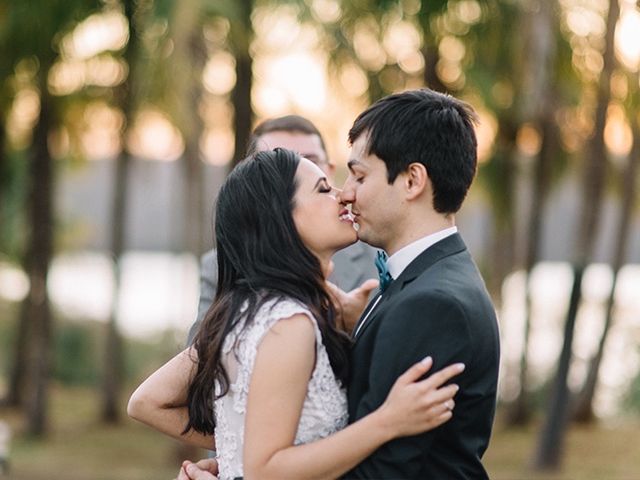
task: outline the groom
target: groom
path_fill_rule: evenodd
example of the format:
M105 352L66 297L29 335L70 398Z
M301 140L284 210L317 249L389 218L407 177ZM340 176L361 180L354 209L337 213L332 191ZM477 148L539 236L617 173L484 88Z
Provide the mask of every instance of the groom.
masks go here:
M475 175L477 162L477 145L473 125L476 116L468 105L451 97L428 90L415 90L389 96L377 102L358 117L349 133L352 150L348 164L350 173L341 194L341 202L351 205L361 240L385 251L389 257L386 263L381 258L381 291L371 302L354 328L350 380L348 387L349 421L353 422L367 415L382 404L396 379L411 365L428 355L434 358L434 371L455 362L464 362L467 370L454 380L460 387L452 420L432 431L416 436L397 439L384 445L345 477L351 479L475 479L489 478L480 460L488 445L495 411L499 358L499 337L495 313L482 279L455 225L455 214L460 208Z
M349 421L354 422L381 406L395 380L409 367L428 355L434 358L433 371L456 362L465 362L466 370L454 380L460 386L452 419L437 429L417 436L401 438L385 444L344 477L350 479L478 479L489 478L480 460L488 445L495 410L499 357L498 328L494 310L479 273L455 225L455 213L459 210L475 175L477 160L474 127L475 115L469 106L451 97L428 90L414 90L386 97L374 104L357 118L349 134L352 150L348 165L350 173L340 197L343 203L352 207L360 239L385 251L390 257L378 261L382 271L380 292L370 303L357 323L352 319L354 345L351 354L351 373L348 387ZM194 464L184 464L179 479L214 478ZM344 296L346 315L349 298Z

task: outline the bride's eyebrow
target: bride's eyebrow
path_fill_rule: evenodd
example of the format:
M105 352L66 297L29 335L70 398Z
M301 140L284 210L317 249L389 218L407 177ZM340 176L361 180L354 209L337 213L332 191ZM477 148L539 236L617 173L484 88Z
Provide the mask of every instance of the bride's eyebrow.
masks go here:
M320 177L316 183L315 184L313 188L313 190L317 189L322 182L327 183L327 178L325 177Z

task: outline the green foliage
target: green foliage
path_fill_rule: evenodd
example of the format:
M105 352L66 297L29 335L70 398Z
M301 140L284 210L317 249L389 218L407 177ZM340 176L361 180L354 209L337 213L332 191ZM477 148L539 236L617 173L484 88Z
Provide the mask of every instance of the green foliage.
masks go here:
M98 377L100 360L97 356L95 328L89 322L79 323L74 322L62 324L57 330L54 345L55 358L54 367L54 378L66 385L91 385L97 383Z
M497 149L489 161L480 165L478 171L478 181L483 187L484 192L490 200L492 212L497 222L505 226L509 225L513 206L512 192L504 185L506 178L510 178L514 175L512 159L508 157L513 153L502 149Z
M10 45L11 58L15 62L22 58L33 56L39 59L40 63L44 65L50 65L57 54L57 48L56 41L60 39L61 34L67 31L90 13L102 6L101 2L97 0L32 0L28 1L12 1L6 10L0 42L5 45Z
M9 373L10 363L10 358L13 348L15 333L14 323L13 319L17 316L18 305L14 303L9 303L0 301L0 377L6 378Z
M625 398L625 403L628 410L633 412L640 413L640 371L638 371L636 377L631 384Z
M88 320L74 321L65 320L56 326L54 379L65 385L74 386L87 385L85 386L97 385L101 377L104 356L103 347L106 326L102 323ZM124 382L136 382L157 368L182 348L181 342L176 339L177 335L173 332L167 332L152 337L145 341L128 338L124 338Z
M168 330L164 332L150 337L144 341L133 339L125 339L125 370L124 374L127 382L132 382L136 383L140 381L163 364L180 351L185 348L186 336L187 332L172 331Z
M0 178L0 191L2 195L0 218L2 222L2 228L0 228L0 258L17 263L22 254L25 241L25 231L23 207L28 190L26 152L22 151L18 152L11 151L6 154L4 169Z
M67 386L94 386L98 385L102 370L104 337L105 333L105 323L84 319L72 319L64 317L57 311L54 327L54 335L53 380ZM124 379L126 383L138 382L183 348L186 337L186 332L167 331L144 340L124 338ZM0 301L0 378L7 378L14 353L18 314L20 309L20 303Z

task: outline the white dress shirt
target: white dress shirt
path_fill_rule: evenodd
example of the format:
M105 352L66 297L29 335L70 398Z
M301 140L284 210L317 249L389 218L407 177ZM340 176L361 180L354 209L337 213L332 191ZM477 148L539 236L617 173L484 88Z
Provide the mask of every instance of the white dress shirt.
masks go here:
M399 250L387 259L387 267L392 278L396 279L413 260L430 247L441 240L455 234L458 230L456 226L439 231L419 239L407 245ZM354 339L375 309L383 294L378 294L374 304L365 317L357 326L354 336Z
M458 232L457 226L454 226L426 236L411 243L402 248L388 258L387 263L388 270L393 279L397 279L408 265L423 252L436 243Z

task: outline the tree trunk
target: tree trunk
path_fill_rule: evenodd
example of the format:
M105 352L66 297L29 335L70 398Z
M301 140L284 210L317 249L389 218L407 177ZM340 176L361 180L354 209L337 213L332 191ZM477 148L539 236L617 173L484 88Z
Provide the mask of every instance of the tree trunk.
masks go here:
M516 236L514 207L515 185L517 173L516 159L517 155L516 141L518 129L518 125L515 120L504 114L499 120L498 135L496 141L496 152L492 159L491 185L495 188L490 187L492 208L494 213L493 232L493 238L491 244L491 253L488 257L493 260L488 268L488 288L499 310L502 300L502 286L506 277L514 268L516 256Z
M583 209L573 263L574 279L564 333L564 339L553 391L550 398L548 414L540 436L533 466L538 469L557 469L560 464L568 417L570 395L567 380L572 354L572 347L577 313L581 298L581 286L583 273L592 256L601 210L601 203L605 181L606 155L604 140L604 131L606 120L606 112L610 97L610 79L615 65L614 50L614 39L615 27L619 14L618 0L610 0L605 40L604 59L604 66L599 79L594 131L587 149L587 161L583 186Z
M184 174L184 193L185 224L183 242L185 249L198 257L203 253L204 247L204 192L203 169L200 152L200 142L204 129L204 123L199 113L204 90L202 77L207 58L207 53L201 21L200 3L196 0L184 0L176 3L172 22L174 26L172 36L175 46L175 57L174 66L176 73L174 82L176 89L174 112L185 143L182 165Z
M9 375L9 379L7 392L5 396L0 402L1 405L13 407L23 407L26 399L25 390L27 351L29 343L28 335L29 327L29 319L27 306L27 302L23 301L21 306L17 323L17 334L14 342L13 361ZM6 180L8 177L8 164L5 149L6 133L4 117L0 126L0 225L5 225L5 194Z
M530 45L531 51L525 68L523 114L525 121L531 119L537 127L542 139L541 146L533 167L534 172L531 204L526 238L527 242L524 261L524 268L526 273L525 290L525 319L523 335L523 348L520 361L519 377L520 391L509 412L509 423L513 425L524 425L530 420L531 414L528 399L527 385L528 381L529 343L531 328L531 311L532 307L531 286L531 273L540 255L542 232L543 213L550 184L552 163L560 148L554 116L554 96L551 81L553 66L556 57L555 40L557 35L554 8L549 2L541 1L530 6L534 13L523 18L526 22L525 27L530 41L524 43Z
M134 107L134 75L139 42L137 10L140 2L129 0L124 2L124 10L129 26L129 39L123 55L129 69L127 78L116 91L116 98L125 118L122 134L122 150L115 163L115 171L113 189L113 201L111 213L111 251L114 264L114 277L115 281L111 312L107 327L105 344L102 386L102 421L109 423L117 423L120 419L120 399L122 387L123 363L123 342L117 324L117 319L121 282L121 264L125 241L125 229L128 188L128 177L132 158L126 146L127 130L133 125Z
M496 152L491 162L495 164L492 168L497 170L491 174L492 178L489 188L494 216L490 258L492 262L487 266L488 274L488 287L498 311L502 309L503 300L502 289L506 277L514 270L516 263L516 246L517 240L515 214L515 187L518 173L516 164L517 154L516 140L518 128L517 122L509 115L503 113L499 121L498 135L496 145Z
M27 273L30 281L30 289L25 301L28 321L27 378L27 430L31 435L42 436L47 431L47 422L48 392L52 354L52 319L47 290L47 276L53 250L53 185L54 179L53 162L48 149L48 134L53 124L52 100L47 88L48 65L42 63L39 75L39 85L41 93L39 117L33 133L33 149L30 170L31 186L29 200L29 211L31 234L26 256Z
M515 230L511 221L507 226L504 222L494 221L490 250L491 264L487 266L488 276L487 287L497 310L500 311L503 302L502 293L502 287L507 276L513 271L515 262Z
M523 349L520 361L520 391L509 413L509 423L513 425L524 425L530 420L531 416L527 390L529 353L528 349L531 329L531 316L532 306L531 283L532 272L540 256L543 215L551 179L551 168L560 148L557 130L550 104L548 104L550 108L540 122L542 137L542 145L534 167L534 183L527 237L528 241L525 255L524 266L526 272L525 295L525 319L523 335Z
M440 59L438 48L438 46L434 39L430 38L428 43L425 37L425 43L421 51L424 59L424 82L426 86L433 90L443 93L447 93L450 89L443 83L438 74L437 69L437 65Z
M439 1L435 2L422 2L420 11L418 14L418 20L423 36L423 43L421 51L424 61L423 81L426 86L433 90L443 93L447 93L448 89L441 80L437 72L437 65L440 59L438 46L438 42L433 32L431 21L433 17L446 8L446 2Z
M182 248L199 258L203 252L205 243L203 215L204 211L204 178L200 150L200 142L204 129L204 123L199 113L203 95L203 87L202 77L207 58L207 52L203 34L201 4L200 0L185 0L175 3L172 15L172 37L175 47L172 65L175 72L172 84L175 89L174 99L176 103L171 107L185 143L185 149L180 163L183 171L184 211L185 224L183 229ZM198 448L176 441L173 456L177 461L198 458Z
M638 167L640 160L640 127L636 118L632 118L633 132L633 147L629 157L627 167L621 174L621 183L623 187L622 202L612 266L614 274L613 283L607 303L605 321L602 334L599 342L597 352L591 360L589 369L585 383L577 400L574 413L574 420L584 423L588 423L594 420L593 401L597 385L600 366L604 353L604 349L608 335L613 324L613 314L615 299L615 293L619 270L623 267L626 257L632 218L636 197L636 191L635 184L637 179Z
M128 189L127 178L131 159L127 151L122 151L116 161L113 200L111 216L111 250L114 263L114 295L110 317L106 327L106 337L105 344L102 386L102 420L107 423L117 423L120 419L119 402L122 385L123 357L122 339L117 324L121 283L121 265L124 241L124 231L126 207L126 198Z
M241 18L236 22L232 23L231 31L234 47L235 61L236 83L231 94L231 98L234 108L234 119L235 141L234 155L231 168L244 158L249 143L254 115L251 100L251 96L253 81L253 61L250 51L250 47L254 36L251 18L254 4L254 0L239 0L241 14Z
M204 245L205 231L203 219L204 205L204 195L203 166L200 156L199 140L201 135L202 129L199 134L195 133L191 139L185 139L184 165L185 175L185 190L186 194L185 203L186 226L184 234L184 242L186 250L198 257L204 253Z
M30 343L30 321L28 303L26 299L21 304L18 321L16 341L14 342L13 361L11 369L7 394L3 400L2 405L21 408L25 406L26 396L25 390L26 386L27 367L28 351Z
M0 112L0 225L5 225L4 220L5 214L4 210L6 190L8 175L8 163L5 150L6 140L6 127L3 112ZM2 236L0 233L0 243L2 240Z
M564 339L558 364L558 370L554 381L548 414L539 438L537 454L534 460L534 467L539 470L552 469L559 467L563 452L563 440L566 432L567 418L566 412L570 398L570 394L567 384L567 380L570 364L574 329L580 298L581 284L584 272L584 265L574 264L574 281L570 299L568 313L564 331Z

